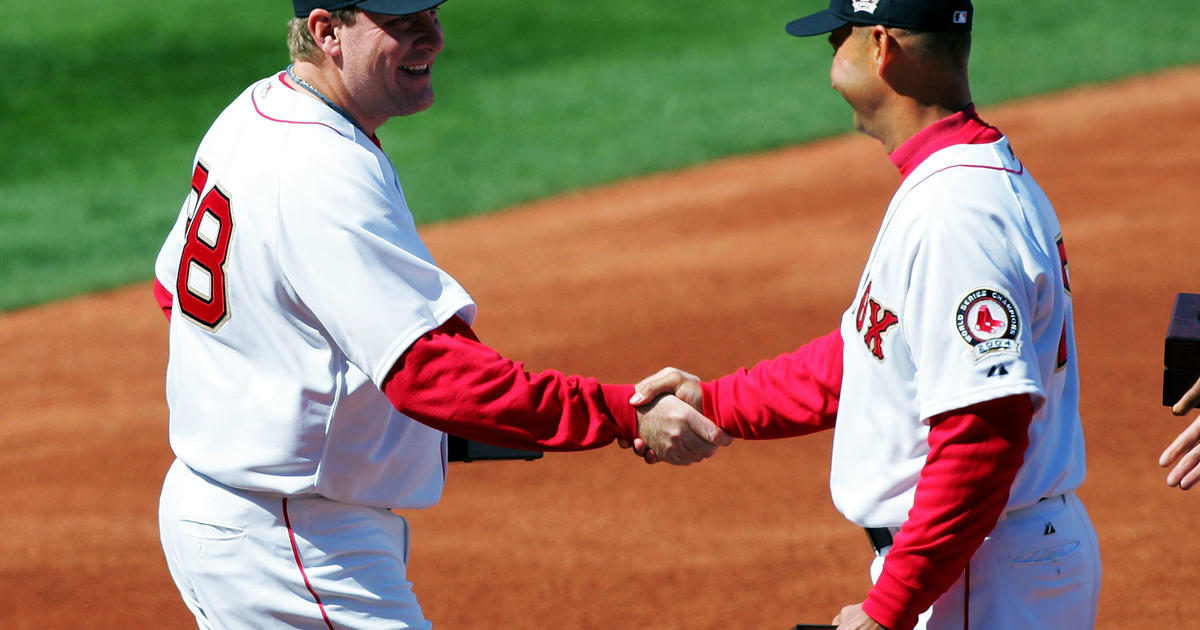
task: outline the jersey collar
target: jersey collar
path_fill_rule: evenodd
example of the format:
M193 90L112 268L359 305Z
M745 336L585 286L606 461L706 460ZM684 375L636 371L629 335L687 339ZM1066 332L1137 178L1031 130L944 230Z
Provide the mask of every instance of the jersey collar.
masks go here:
M999 140L1004 136L998 129L986 123L979 118L973 103L962 110L938 121L919 132L891 153L889 157L903 177L907 176L928 157L941 149L958 144L989 144Z
M322 114L314 117L321 120L323 124L330 126L346 137L352 138L357 134L365 135L361 128L351 119L329 107L328 104L317 105ZM304 90L302 86L294 85L287 72L283 71L276 75L276 80L285 87L299 95L304 95ZM378 148L382 150L381 143L375 133L367 137ZM336 114L336 119L343 124L331 125L326 112ZM309 101L306 95L301 102ZM351 129L345 129L347 124Z

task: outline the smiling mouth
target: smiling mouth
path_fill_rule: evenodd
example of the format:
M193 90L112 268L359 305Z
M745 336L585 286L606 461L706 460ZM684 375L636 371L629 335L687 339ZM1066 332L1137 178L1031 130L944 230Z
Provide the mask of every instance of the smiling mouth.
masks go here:
M409 74L416 75L427 75L430 71L430 64L421 64L419 65L414 65L400 66L401 70Z

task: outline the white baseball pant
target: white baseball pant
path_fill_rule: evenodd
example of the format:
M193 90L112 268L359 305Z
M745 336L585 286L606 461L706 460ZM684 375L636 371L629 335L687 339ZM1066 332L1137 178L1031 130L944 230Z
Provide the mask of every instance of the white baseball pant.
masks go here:
M433 625L425 619L406 575L410 533L405 519L389 510L337 503L320 497L287 497L236 490L214 482L176 461L166 475L159 507L160 535L170 574L201 629L254 630L270 629L363 630L406 628L428 630Z
M1073 492L1042 500L1031 506L1010 511L1003 515L972 558L966 571L919 619L915 630L1028 630L1032 628L1052 628L1056 630L1090 630L1095 627L1101 577L1101 568L1098 539L1084 506ZM876 555L871 567L872 581L877 580L885 563L887 548Z

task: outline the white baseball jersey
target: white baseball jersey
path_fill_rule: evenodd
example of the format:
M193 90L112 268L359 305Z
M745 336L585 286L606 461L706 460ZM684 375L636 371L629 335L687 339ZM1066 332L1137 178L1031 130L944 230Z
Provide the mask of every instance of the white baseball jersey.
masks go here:
M831 486L835 506L851 521L869 528L904 524L914 500L916 484L928 452L929 417L1013 394L1030 394L1035 410L1024 462L1015 479L1006 509L1017 508L1076 489L1085 478L1084 445L1078 409L1078 384L1069 283L1058 222L1051 204L1002 138L991 144L958 144L937 151L909 174L889 205L852 304L842 317L844 374L833 447Z
M252 85L219 116L200 144L194 163L193 188L156 262L156 276L174 295L167 380L171 445L180 461L209 478L238 489L295 495L316 494L341 502L389 508L425 507L438 502L445 479L445 435L398 413L379 388L394 363L417 338L457 314L471 323L476 307L461 285L436 266L417 233L394 169L386 155L359 129L319 102L283 84L280 74Z

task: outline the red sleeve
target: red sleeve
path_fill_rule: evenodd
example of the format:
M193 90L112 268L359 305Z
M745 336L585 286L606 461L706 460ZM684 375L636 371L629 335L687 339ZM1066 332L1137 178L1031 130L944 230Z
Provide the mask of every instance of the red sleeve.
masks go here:
M913 506L887 557L882 573L863 605L864 612L881 625L894 630L913 629L918 616L956 581L988 533L994 528L1006 505L1012 483L1023 462L1033 410L1029 396L1022 394L985 402L931 418L929 438L930 451L918 481Z
M603 385L594 379L564 375L556 371L526 372L522 364L506 359L479 341L470 327L462 319L455 317L416 341L395 365L384 383L383 391L399 411L424 424L461 437L499 446L550 451L584 450L604 446L619 437L630 440L636 437L636 412L627 402L634 392L632 385Z
M758 364L749 370L742 368L730 375L702 384L704 414L731 436L746 439L767 439L797 436L832 428L835 422L842 380L843 346L840 330L835 330L791 352Z
M162 311L168 320L171 319L173 299L173 295L156 279L154 287L154 296Z

